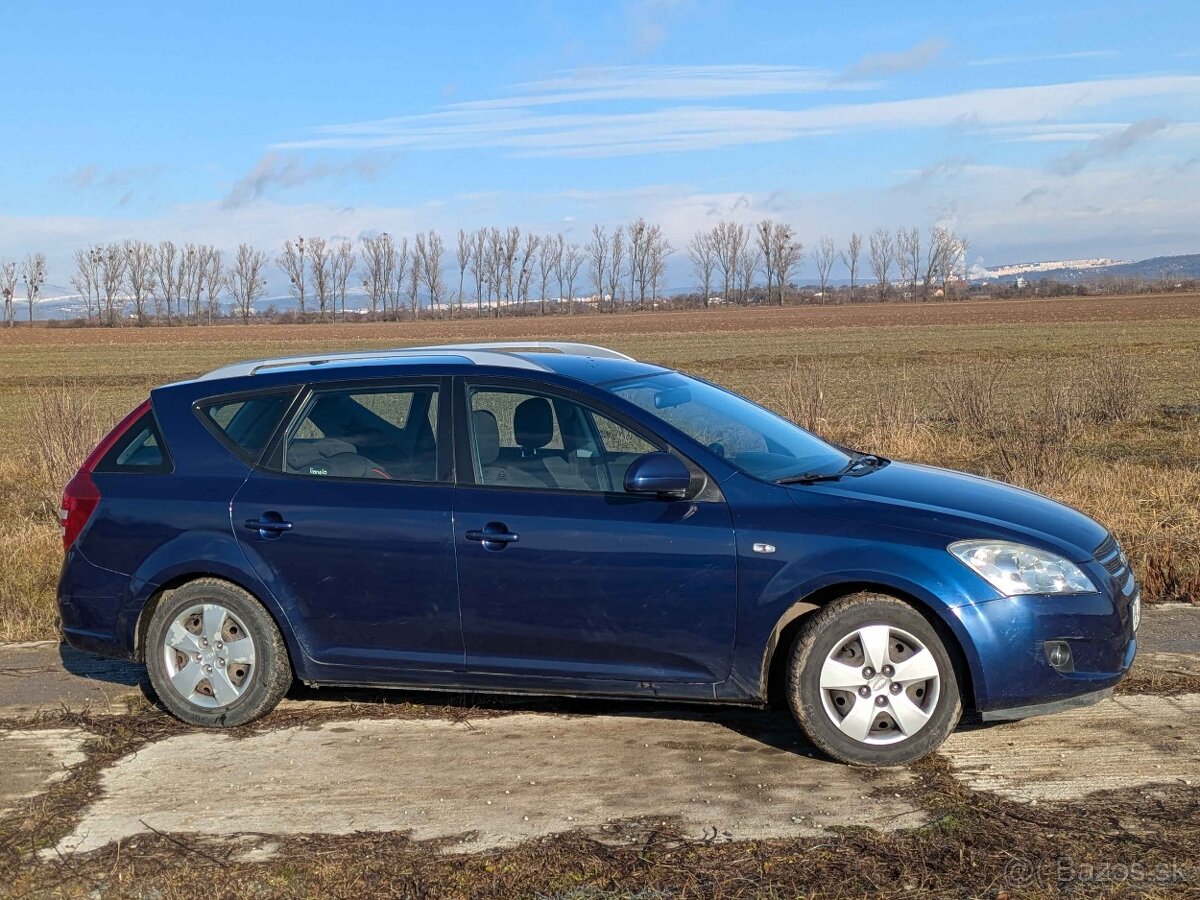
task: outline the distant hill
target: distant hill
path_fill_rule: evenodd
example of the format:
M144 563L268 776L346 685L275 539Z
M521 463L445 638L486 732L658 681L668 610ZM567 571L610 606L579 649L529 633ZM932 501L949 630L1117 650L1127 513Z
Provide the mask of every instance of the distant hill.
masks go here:
M1028 281L1047 280L1077 283L1100 281L1109 277L1130 278L1141 278L1149 280L1170 279L1200 279L1200 254L1156 257L1139 261L1075 260L1058 263L1034 263L995 267L980 274L971 280L986 282L1014 283L1019 277Z

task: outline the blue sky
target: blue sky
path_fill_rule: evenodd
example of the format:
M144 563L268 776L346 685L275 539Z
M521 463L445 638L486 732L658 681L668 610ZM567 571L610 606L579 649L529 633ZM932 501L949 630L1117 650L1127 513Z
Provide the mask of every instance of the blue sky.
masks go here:
M268 248L297 233L343 236L511 223L583 239L593 220L611 225L640 215L661 222L676 246L721 218L788 220L807 243L882 226L948 224L970 238L972 261L988 265L1035 259L1200 252L1200 7L1192 3L1042 3L799 3L663 0L593 3L536 1L520 3L266 3L214 6L112 2L9 5L0 79L0 120L6 124L0 179L0 259L42 249L50 258L50 283L67 283L70 252L88 242L133 237L209 241L230 249L243 239ZM671 281L686 288L687 274L677 259Z

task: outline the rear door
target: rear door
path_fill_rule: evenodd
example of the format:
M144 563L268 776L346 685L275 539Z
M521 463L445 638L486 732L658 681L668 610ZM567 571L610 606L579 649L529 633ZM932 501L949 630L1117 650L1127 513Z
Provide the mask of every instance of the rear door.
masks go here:
M455 523L463 630L469 672L646 682L707 683L722 681L730 671L736 610L736 562L731 515L720 494L699 470L691 499L672 502L624 493L622 480L631 460L643 453L668 447L577 395L506 379L468 378L460 380L458 485L455 494Z
M451 518L451 441L446 379L428 378L322 385L310 391L269 452L267 461L254 470L232 501L233 524L250 563L276 597L293 611L307 655L320 664L343 667L346 681L370 681L372 671L461 671L463 660Z

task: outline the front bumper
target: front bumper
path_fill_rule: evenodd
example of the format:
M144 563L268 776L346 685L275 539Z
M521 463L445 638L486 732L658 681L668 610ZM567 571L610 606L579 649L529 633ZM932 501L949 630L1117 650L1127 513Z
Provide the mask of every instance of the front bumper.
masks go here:
M1018 719L1102 700L1128 672L1136 654L1135 614L1139 593L1135 585L1129 593L1118 590L1066 597L1037 595L995 599L949 610L949 623L960 638L968 661L976 709L984 720ZM1068 643L1073 657L1069 668L1055 668L1047 657L1047 641Z

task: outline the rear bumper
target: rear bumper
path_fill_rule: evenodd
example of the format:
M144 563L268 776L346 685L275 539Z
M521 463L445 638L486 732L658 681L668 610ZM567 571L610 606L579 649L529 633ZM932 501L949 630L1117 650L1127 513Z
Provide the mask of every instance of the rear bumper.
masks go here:
M976 709L984 719L1015 719L1087 704L1103 698L1128 673L1137 652L1132 607L1139 594L1135 587L1128 595L1118 591L1072 596L1024 596L992 600L948 611L948 621L963 645L970 671ZM1048 659L1045 645L1047 641L1064 642L1070 646L1072 657L1070 666L1055 668Z
M120 627L120 612L123 606L129 583L129 577L92 564L77 549L73 548L67 552L62 566L57 596L57 602L64 640L73 648L98 655L129 659L133 658L133 647L126 635L127 629Z

